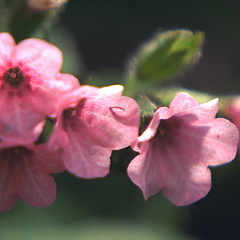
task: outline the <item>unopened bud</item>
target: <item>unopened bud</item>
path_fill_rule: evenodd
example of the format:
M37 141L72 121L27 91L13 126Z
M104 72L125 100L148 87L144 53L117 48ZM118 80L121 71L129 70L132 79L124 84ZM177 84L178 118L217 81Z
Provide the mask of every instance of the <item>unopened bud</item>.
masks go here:
M69 0L27 0L28 7L32 10L37 11L45 11L51 9L57 8L62 6Z

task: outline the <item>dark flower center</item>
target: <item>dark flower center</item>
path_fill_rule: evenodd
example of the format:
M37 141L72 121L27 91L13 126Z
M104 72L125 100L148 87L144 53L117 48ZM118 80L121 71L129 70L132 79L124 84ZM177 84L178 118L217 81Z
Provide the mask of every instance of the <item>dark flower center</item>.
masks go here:
M177 135L178 129L182 126L183 122L182 119L176 116L174 116L166 120L161 120L160 124L158 128L158 130L159 136L164 137L166 139L171 139L172 137Z
M83 125L90 124L92 123L90 123L92 119L87 119L89 120L83 119L82 118L82 113L84 116L84 110L85 102L88 101L84 98L82 98L78 103L76 106L67 108L62 112L63 126L64 129L69 129L66 131L79 131L80 127L81 129ZM85 117L86 119L86 116Z
M14 68L10 68L5 72L3 76L5 81L11 85L14 86L16 86L24 80L24 77L22 72L20 68L16 67Z
M74 108L68 108L63 111L63 116L66 118L72 118L76 116L77 114L77 110Z

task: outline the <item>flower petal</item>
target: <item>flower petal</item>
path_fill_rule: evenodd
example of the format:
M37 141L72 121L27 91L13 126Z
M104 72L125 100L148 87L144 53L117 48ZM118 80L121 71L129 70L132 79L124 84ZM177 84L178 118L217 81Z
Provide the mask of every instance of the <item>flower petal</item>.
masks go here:
M4 66L9 60L11 60L12 53L14 49L15 45L15 42L11 35L8 33L0 33L0 67Z
M109 171L111 151L119 149L129 146L133 141L137 139L139 126L139 116L140 112L137 103L131 98L121 96L122 86L117 85L99 89L86 86L81 87L72 94L67 95L63 102L72 103L78 99L78 103L74 106L70 105L61 115L58 119L55 129L50 138L49 143L50 148L62 149L63 153L63 160L66 167L69 171L80 177L91 178L105 176Z
M0 109L1 114L0 119L0 138L5 141L14 142L17 144L29 144L35 141L41 133L45 119L48 115L56 116L59 111L61 99L66 94L73 91L79 87L79 81L73 76L69 74L59 74L62 63L62 53L58 48L42 40L36 39L28 39L23 41L16 45L10 34L2 33L0 36L0 83L1 88ZM17 70L18 75L15 80L18 79L18 83L9 82L9 77L13 70L14 75ZM5 53L2 53L4 62L1 66L1 48L6 48L6 52L9 56L9 59L5 59Z
M217 118L210 124L209 125L209 130L203 140L202 145L204 149L203 156L205 160L206 158L206 163L210 166L216 166L218 165L227 163L234 159L236 155L236 145L238 142L239 137L239 133L236 126L226 119L221 118Z
M15 203L18 197L17 190L17 182L15 181L16 169L15 162L11 160L7 154L2 150L0 150L0 212L3 212L11 208Z
M84 130L80 135L75 135L69 136L71 144L64 148L63 156L62 158L66 168L70 172L79 177L88 178L92 178L103 177L107 175L109 171L111 151L112 150L99 146L91 137L90 138Z
M17 178L19 182L18 191L19 196L22 200L30 205L38 207L45 207L51 204L55 201L56 195L56 185L53 177L39 169L36 164L37 159L35 153L25 148L20 148L17 153L13 156L15 161L17 160L18 168L18 174ZM18 154L18 159L15 158Z
M21 64L29 67L30 68L35 70L40 75L42 79L50 79L56 76L56 74L60 71L62 64L63 59L62 52L58 48L51 44L43 40L31 38L31 39L24 40L17 45L14 54L13 59L15 59L15 64Z
M99 89L99 94L101 94L111 96L115 95L116 96L121 96L124 89L125 88L121 85L113 85L105 87Z
M45 79L40 79L42 80L38 83L34 82L31 84L34 85L34 89L35 89L29 97L29 100L32 104L33 108L37 108L39 112L45 113L45 116L50 115L56 116L59 111L60 106L60 102L61 104L63 98L69 93L71 93L80 86L79 82L77 78L70 74L62 74L58 73L56 77L57 78Z
M183 113L181 114L186 114L186 112L190 112L191 114L195 114L198 116L198 120L204 121L208 121L214 120L219 107L219 99L214 99L208 102L202 104L198 103L195 99L186 93L178 93L174 98L170 105L170 108L172 112L172 114Z
M0 123L0 137L5 141L11 142L15 142L15 144L29 144L34 142L38 137L42 130L45 120L46 115L42 112L38 111L33 112L33 109L36 109L36 107L32 105L32 101L19 101L18 97L9 98L8 101L3 101L7 99L3 96L0 100L0 108L1 112Z
M5 148L0 150L0 207L0 211L4 211L8 209L13 206L18 197L27 203L33 206L40 207L44 207L50 205L55 200L56 196L56 186L55 182L53 178L49 173L51 169L55 169L52 167L53 163L49 164L43 168L40 165L39 161L41 156L34 151L22 146L15 146L13 147Z
M128 173L133 182L141 188L146 199L151 195L155 194L161 190L163 190L163 194L176 205L187 205L198 200L206 195L210 189L211 184L210 173L207 166L202 166L200 161L201 159L200 151L196 150L201 148L199 138L195 139L191 137L187 137L182 139L174 139L175 145L171 146L168 141L160 140L156 137L150 141L149 149L142 149L142 153L131 162L128 168ZM142 167L136 168L139 164ZM199 132L198 128L197 132Z
M215 117L218 107L218 98L203 104L199 104L190 96L181 92L175 97L170 106L170 109L163 107L157 110L151 122L146 130L134 145L132 145L133 149L137 150L141 153L129 164L128 171L129 176L134 183L141 188L145 199L161 190L166 197L176 205L188 205L204 197L209 191L211 187L211 174L208 166L214 166L229 162L235 158L239 136L236 126L227 120Z
M161 174L161 163L158 162L158 157L156 160L155 156L159 154L155 152L159 150L157 149L153 149L150 144L149 142L142 142L144 143L140 143L139 150L141 151L140 155L139 155L132 160L127 169L127 171L128 175L133 182L135 184L142 190L145 200L147 200L149 196L155 194L161 190L164 185L163 180Z
M139 110L138 106L134 100L130 98L126 97L116 98L102 97L97 98L93 98L82 101L78 107L79 114L78 123L79 127L78 131L81 131L85 128L86 133L98 142L99 145L116 150L129 146L138 136L139 116Z
M170 109L174 112L173 113L185 112L183 111L188 110L192 108L198 107L200 105L193 97L186 93L182 92L180 93L179 93L175 96L170 105Z
M61 162L62 155L62 151L59 151L59 149L49 149L48 145L46 142L45 144L41 144L32 146L28 146L28 148L35 152L35 163L37 168L46 173L57 173L65 171L66 169L62 161Z

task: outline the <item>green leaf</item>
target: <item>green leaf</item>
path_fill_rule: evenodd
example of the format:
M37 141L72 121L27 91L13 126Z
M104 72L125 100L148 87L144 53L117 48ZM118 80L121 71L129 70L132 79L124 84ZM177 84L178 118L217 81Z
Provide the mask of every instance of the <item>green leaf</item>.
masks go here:
M162 83L175 76L197 61L201 55L201 47L203 43L204 37L204 33L200 32L193 33L193 32L185 30L177 30L175 31L168 31L158 34L151 40L148 43L141 47L135 57L130 62L129 72L131 80L135 80L156 82L160 82Z

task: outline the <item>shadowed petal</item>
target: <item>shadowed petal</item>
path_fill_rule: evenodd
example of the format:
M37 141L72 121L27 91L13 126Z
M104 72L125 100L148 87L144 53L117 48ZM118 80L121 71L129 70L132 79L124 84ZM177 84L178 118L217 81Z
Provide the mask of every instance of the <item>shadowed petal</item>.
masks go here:
M66 169L62 161L61 162L62 155L62 151L59 151L59 149L49 149L48 145L46 143L44 144L40 144L36 146L35 145L28 148L32 151L34 151L34 158L37 169L38 167L42 171L46 173L57 173L65 171Z
M0 211L5 211L12 207L17 199L19 198L30 205L38 207L44 207L53 203L56 197L56 185L53 177L48 173L64 171L65 168L58 157L60 152L52 152L46 148L44 144L41 146L29 146L29 148L21 146L14 146L0 149Z
M31 153L22 154L20 159L21 165L19 162L19 188L18 193L20 198L25 202L30 205L38 207L45 207L51 204L55 201L56 195L56 185L53 177L37 168L36 164L34 162L34 157Z
M203 104L197 103L193 98L186 94L180 93L175 97L170 106L169 112L164 106L157 110L149 126L138 140L132 147L141 153L130 163L128 170L128 175L135 184L141 188L145 199L161 190L166 197L176 205L188 205L204 197L209 191L211 187L211 174L208 166L217 166L231 161L235 157L236 153L239 136L236 126L227 120L219 118L215 120L215 115L218 108L218 98ZM167 119L166 113L172 113Z
M11 159L12 160L8 154L3 154L2 150L0 150L0 212L3 212L11 208L15 203L18 197L17 191L18 187L18 183L15 181L16 169L15 162L13 161L12 163Z

